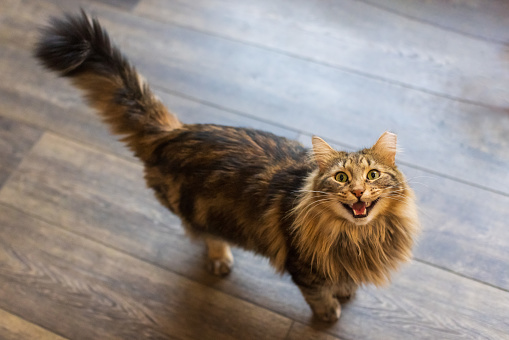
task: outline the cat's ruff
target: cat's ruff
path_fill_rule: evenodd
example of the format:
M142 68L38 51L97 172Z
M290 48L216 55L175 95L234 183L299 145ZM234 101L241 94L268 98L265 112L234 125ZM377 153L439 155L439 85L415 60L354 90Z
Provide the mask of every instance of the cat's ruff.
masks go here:
M114 133L122 135L125 143L144 164L146 181L160 202L179 217L190 235L204 239L207 245L210 271L217 275L226 275L231 269L234 260L228 244L233 244L266 256L279 272L288 272L317 316L326 321L338 320L341 312L341 304L351 298L360 284L381 285L389 281L391 271L410 259L413 239L419 227L413 193L395 164L396 148L396 135L386 131L372 147L351 153L335 150L319 137L312 137L313 149L308 150L298 143L263 131L206 124L184 124L155 97L146 83L109 39L97 20L90 20L83 11L80 15L68 15L60 19L53 19L36 46L35 55L44 66L72 80L73 84L84 91L88 103L95 108Z

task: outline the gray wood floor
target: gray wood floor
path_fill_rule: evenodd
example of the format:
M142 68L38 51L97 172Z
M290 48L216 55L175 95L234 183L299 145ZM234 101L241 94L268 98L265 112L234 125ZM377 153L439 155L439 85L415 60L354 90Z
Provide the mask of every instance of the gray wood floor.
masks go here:
M509 3L505 0L266 0L246 1L224 0L0 0L0 339L441 339L509 339ZM205 272L203 244L189 242L175 217L160 207L143 183L140 163L110 134L67 82L43 71L30 55L39 28L52 15L81 8L95 14L163 100L185 122L216 123L265 129L309 144L314 133L343 149L370 146L385 129L398 133L402 150L398 161L418 195L423 228L413 262L405 266L388 288L364 287L354 302L344 308L340 321L329 326L313 320L301 295L287 276L278 277L264 259L236 249L236 265L231 276L219 280Z

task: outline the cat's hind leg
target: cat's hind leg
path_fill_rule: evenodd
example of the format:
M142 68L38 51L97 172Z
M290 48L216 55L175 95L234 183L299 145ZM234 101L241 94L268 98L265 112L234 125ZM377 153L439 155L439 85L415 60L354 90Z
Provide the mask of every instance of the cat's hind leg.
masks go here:
M219 239L210 237L206 237L205 240L207 247L208 262L207 267L210 272L215 275L220 276L224 276L230 273L233 266L234 261L232 253L230 247L228 243Z

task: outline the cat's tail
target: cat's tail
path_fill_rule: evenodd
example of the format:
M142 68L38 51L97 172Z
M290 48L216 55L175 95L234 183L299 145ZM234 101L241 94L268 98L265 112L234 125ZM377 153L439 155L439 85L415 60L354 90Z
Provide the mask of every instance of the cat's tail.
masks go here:
M182 124L175 115L169 113L162 103L157 99L135 69L121 53L118 48L111 43L108 35L96 19L90 20L83 10L80 15L66 15L63 19L53 18L49 26L45 29L36 46L35 55L45 67L58 73L62 76L71 78L75 86L84 90L86 98L91 106L97 109L100 114L109 125L114 133L124 135L123 139L139 158L145 159L150 151L150 145L160 136L168 131L181 127Z

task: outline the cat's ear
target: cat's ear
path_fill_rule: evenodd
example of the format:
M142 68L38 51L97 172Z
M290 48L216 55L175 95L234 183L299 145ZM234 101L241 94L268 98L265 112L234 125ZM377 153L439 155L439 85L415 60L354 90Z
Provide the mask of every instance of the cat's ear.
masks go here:
M371 149L374 155L384 162L390 165L395 165L395 159L397 148L397 135L393 133L389 132L384 132L379 138L378 140Z
M335 151L332 147L319 137L313 136L312 138L313 152L315 160L319 166L320 170L324 170L326 166L327 162Z

